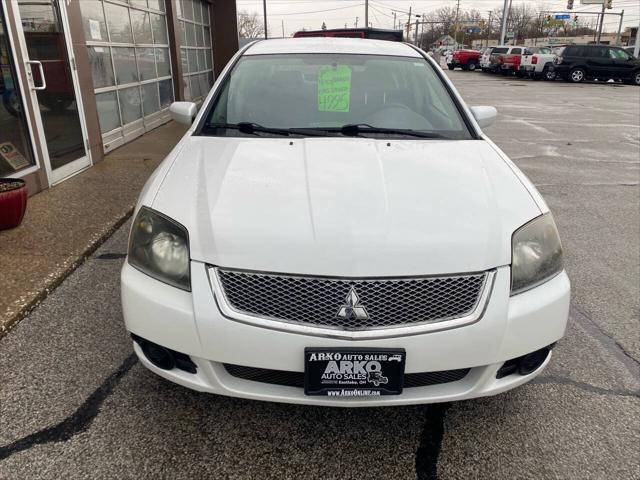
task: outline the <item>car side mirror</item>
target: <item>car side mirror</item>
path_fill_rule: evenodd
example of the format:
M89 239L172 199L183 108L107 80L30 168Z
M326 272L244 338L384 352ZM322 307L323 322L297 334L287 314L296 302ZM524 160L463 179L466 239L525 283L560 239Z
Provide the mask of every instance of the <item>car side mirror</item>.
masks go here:
M475 106L470 108L471 112L479 126L483 128L487 127L493 124L497 116L497 111L495 107L491 106Z
M197 114L197 107L195 103L191 102L173 102L170 106L169 110L171 118L175 121L179 123L187 125L191 125L194 119Z

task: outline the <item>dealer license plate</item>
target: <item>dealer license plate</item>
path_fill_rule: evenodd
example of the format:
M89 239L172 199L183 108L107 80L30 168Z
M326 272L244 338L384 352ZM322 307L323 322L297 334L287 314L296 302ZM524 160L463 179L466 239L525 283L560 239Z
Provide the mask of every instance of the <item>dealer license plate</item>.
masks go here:
M405 358L406 354L404 349L350 348L325 348L307 347L305 351L305 395L314 395L344 397L363 397L387 395L397 395L402 393L404 376Z

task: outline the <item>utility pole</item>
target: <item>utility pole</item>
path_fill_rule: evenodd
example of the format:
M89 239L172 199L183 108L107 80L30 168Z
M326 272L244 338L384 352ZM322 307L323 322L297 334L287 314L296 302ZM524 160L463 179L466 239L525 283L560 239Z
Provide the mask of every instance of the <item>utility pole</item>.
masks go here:
M635 41L634 55L637 59L640 52L640 24L639 24L637 29Z
M486 46L488 49L489 37L491 29L492 21L492 11L489 11L489 15L487 24L486 33Z
M393 26L394 31L396 28L396 12L393 12L393 22L394 20Z
M418 38L419 20L420 15L416 15L416 19L415 28L416 29L415 34L415 45L418 46Z
M454 39L457 45L458 22L459 16L459 14L460 0L457 0L457 4L456 8L454 33Z
M369 14L368 16L369 10L369 5L368 0L365 0L365 27L366 29L369 25Z
M284 39L285 35L284 25L284 21L282 18L281 22L282 22L281 26L282 24L282 36Z
M264 24L264 38L267 39L268 37L267 17L267 13L266 0L263 0L263 4Z
M624 10L622 10L620 16L619 28L618 29L616 39L616 45L621 45L621 38L620 40L622 26L624 13Z
M359 27L358 26L358 23L359 17L356 17L355 20L355 28Z
M600 44L601 40L601 36L603 27L603 24L605 12L605 5L603 1L602 8L600 18L600 22L598 30L597 40L597 44Z
M409 35L410 37L411 21L411 14L412 8L410 5L408 16L408 20L406 30L407 28L407 41L410 41Z
M505 43L506 31L507 26L508 12L510 0L504 0L503 12L501 25L500 36L500 45L504 45Z

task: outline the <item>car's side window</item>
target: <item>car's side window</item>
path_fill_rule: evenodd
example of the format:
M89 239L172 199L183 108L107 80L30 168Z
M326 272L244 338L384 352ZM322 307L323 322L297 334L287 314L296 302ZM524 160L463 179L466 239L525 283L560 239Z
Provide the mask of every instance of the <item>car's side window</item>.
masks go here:
M614 59L625 60L625 61L630 59L631 57L628 53L621 49L617 49L611 48L609 50L608 48L609 57Z
M511 52L511 54L520 54L522 53L522 49L520 48L513 48Z

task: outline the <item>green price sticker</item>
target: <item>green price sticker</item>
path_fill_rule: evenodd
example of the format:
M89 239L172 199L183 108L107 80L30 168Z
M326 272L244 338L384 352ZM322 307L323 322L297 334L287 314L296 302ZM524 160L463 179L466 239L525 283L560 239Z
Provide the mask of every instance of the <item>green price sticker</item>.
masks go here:
M349 112L351 84L351 69L346 65L337 65L335 68L330 66L324 67L319 70L318 79L318 111L325 112Z

